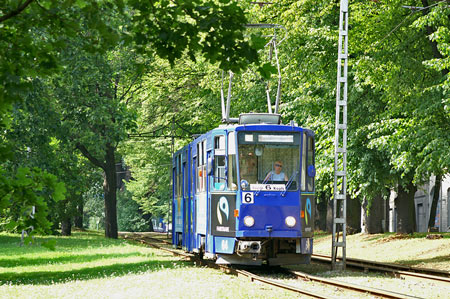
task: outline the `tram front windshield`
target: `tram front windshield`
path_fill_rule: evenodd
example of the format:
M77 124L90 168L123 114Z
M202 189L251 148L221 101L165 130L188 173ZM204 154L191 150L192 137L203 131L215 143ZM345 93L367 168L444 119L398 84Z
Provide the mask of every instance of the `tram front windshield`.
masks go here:
M255 133L241 132L238 136L238 144L240 175L241 188L248 190L297 190L299 185L300 161L300 133L287 133L261 132Z

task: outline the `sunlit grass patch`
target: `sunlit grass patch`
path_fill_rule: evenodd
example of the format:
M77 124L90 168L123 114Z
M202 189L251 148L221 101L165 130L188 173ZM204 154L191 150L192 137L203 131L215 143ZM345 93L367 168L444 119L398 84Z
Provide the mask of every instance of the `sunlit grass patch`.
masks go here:
M0 298L112 298L268 298L296 298L296 294L255 283L250 283L247 279L228 275L217 270L201 267L196 267L191 263L182 261L168 253L123 240L109 240L100 235L82 232L70 237L39 237L38 242L50 238L56 238L56 250L52 251L37 245L19 247L20 236L0 234Z
M346 239L347 243L346 250L348 257L372 260L383 262L390 262L449 271L450 266L450 233L436 233L444 237L437 239L429 239L425 237L430 233L417 233L403 235L392 233L370 235L362 234L348 235ZM314 253L325 254L331 255L331 236L320 238L314 240Z
M245 278L228 275L214 269L190 266L184 267L176 264L171 267L159 267L159 270L134 273L122 276L116 276L86 280L73 280L63 283L51 283L47 285L6 285L0 286L0 292L4 297L11 298L18 296L27 298L31 297L36 298L145 298L263 298L298 298L298 294L257 283L252 283Z
M158 270L162 268L171 268L175 266L183 266L187 264L177 260L167 253L128 242L124 240L115 240L107 239L95 233L77 232L71 237L39 237L34 245L20 246L20 237L9 234L0 234L0 284L48 284L73 280L82 280L125 275L131 273L138 273ZM48 239L54 239L56 243L56 251L51 251L37 244Z

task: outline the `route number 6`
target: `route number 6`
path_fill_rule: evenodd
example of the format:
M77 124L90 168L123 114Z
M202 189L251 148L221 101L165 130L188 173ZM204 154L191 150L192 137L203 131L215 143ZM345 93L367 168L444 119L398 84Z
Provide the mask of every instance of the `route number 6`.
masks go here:
M242 203L245 204L253 204L254 202L254 193L252 192L243 192L242 195Z

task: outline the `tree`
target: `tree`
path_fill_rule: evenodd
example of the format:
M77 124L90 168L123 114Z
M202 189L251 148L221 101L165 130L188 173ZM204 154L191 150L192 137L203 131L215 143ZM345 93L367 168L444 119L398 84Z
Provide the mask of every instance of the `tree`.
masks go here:
M445 3L431 7L419 13L412 13L401 7L401 2L387 4L373 1L353 3L350 8L349 75L348 179L350 194L355 198L366 198L369 207L373 198L377 198L388 189L399 189L399 198L408 198L409 203L413 202L414 193L410 183L419 184L431 175L448 172L448 131L449 120L445 90L449 79L443 74L448 57L445 50L448 44L448 10ZM284 45L289 59L280 59L296 66L285 65L283 69L290 81L282 87L284 97L281 111L316 132L316 157L318 189L331 194L333 178L333 152L336 71L335 62L339 10L336 2L316 1L274 1L273 5L265 6L259 19L283 24L288 30L289 36ZM414 206L408 205L405 217L411 217L415 213L409 213ZM405 226L414 222L403 220ZM417 1L416 5L429 5ZM440 57L435 53L441 48ZM415 227L407 227L408 232ZM374 218L372 222L381 223Z
M140 75L139 71L131 70L137 64L133 63L135 57L125 52L113 51L108 52L108 56L80 51L79 47L74 46L66 49L64 54L66 70L54 80L55 90L54 96L58 103L58 108L61 116L62 126L64 134L61 138L69 142L76 148L94 165L102 169L104 173L104 181L103 185L105 204L105 236L117 239L116 192L117 188L116 167L116 149L120 141L124 140L126 133L132 130L134 126L134 113L126 108L126 104L136 85L134 80ZM130 77L130 73L136 77Z
M86 191L92 180L92 175L88 175L92 170L81 155L77 154L69 144L63 142L56 137L64 134L58 130L60 121L56 112L54 104L49 97L49 87L46 81L35 79L33 83L33 92L29 93L25 101L13 103L12 118L9 128L5 133L5 138L10 144L10 148L13 158L2 165L14 174L20 167L39 168L55 175L61 183L64 183L66 189L65 198L56 202L49 202L49 212L47 217L52 223L52 232L55 233L61 223L61 234L70 236L72 222L78 212L77 208L82 205L82 193Z
M1 131L0 156L0 181L2 181L2 193L0 199L0 215L5 213L12 207L19 207L28 211L37 206L34 224L35 231L48 232L48 227L51 223L46 220L48 212L42 193L44 189L48 195L54 194L53 199L62 199L64 192L64 186L58 183L55 178L46 172L35 168L15 167L13 173L4 171L5 167L11 167L12 158L11 145L4 134L10 127L12 104L24 100L34 89L35 78L43 78L57 72L60 66L59 53L70 42L69 38L77 35L81 27L80 16L84 16L85 25L100 34L103 38L99 40L91 39L91 36L85 36L90 49L100 51L105 44L111 43L115 36L102 20L100 7L110 5L106 2L64 1L49 0L37 1L30 0L22 1L7 1L2 3L0 22L2 33L0 40L2 51L0 58L0 127ZM28 188L25 193L22 188ZM12 227L16 222L11 222Z
M370 5L362 5L356 6L354 39L371 41L368 48L366 42L352 43L359 46L356 51L358 68L355 68L356 82L365 89L369 86L379 94L379 101L385 105L378 109L377 117L369 116L376 121L366 121L368 130L361 126L369 140L368 144L369 150L381 152L384 162L378 165L386 165L389 171L383 171L390 176L379 177L374 183L383 184L389 188L398 188L399 213L399 232L410 232L414 230L414 187L429 179L432 173L439 174L446 171L448 163L441 163L447 159L449 137L447 133L449 121L442 103L443 92L434 88L436 82L442 81L443 73L427 67L427 60L436 56L436 46L427 39L431 28L421 20L427 16L422 14L409 14L401 6L387 5L379 3L370 3Z
M137 202L132 199L132 194L124 188L123 190L119 191L118 196L118 203L117 207L118 213L118 227L120 231L136 232L137 231L154 231L150 229L149 221L151 224L151 220L148 216L145 220L144 217Z

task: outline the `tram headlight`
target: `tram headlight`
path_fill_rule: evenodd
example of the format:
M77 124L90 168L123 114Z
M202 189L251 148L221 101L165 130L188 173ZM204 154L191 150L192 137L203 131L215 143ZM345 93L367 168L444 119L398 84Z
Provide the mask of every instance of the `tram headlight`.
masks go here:
M248 227L252 227L254 225L254 221L255 222L253 217L251 216L245 216L244 219L244 225Z
M288 227L294 227L296 223L296 219L292 216L289 216L285 218L285 222Z

